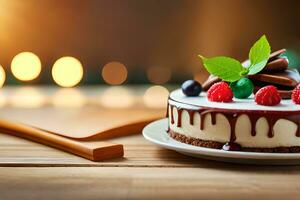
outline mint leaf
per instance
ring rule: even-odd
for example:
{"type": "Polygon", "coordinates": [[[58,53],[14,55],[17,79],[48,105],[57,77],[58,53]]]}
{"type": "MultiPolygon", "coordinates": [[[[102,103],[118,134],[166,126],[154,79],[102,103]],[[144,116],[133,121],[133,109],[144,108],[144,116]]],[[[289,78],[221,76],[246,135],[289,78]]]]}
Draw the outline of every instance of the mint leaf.
{"type": "Polygon", "coordinates": [[[251,48],[249,54],[250,65],[248,74],[251,75],[255,74],[261,71],[265,66],[266,65],[269,58],[271,52],[271,48],[267,39],[265,35],[263,35],[251,48]]]}
{"type": "Polygon", "coordinates": [[[229,82],[233,82],[238,80],[243,77],[243,76],[247,70],[247,69],[244,68],[240,62],[232,58],[228,57],[224,57],[222,56],[220,57],[206,58],[200,55],[199,56],[202,60],[203,64],[209,73],[219,77],[220,78],[225,81],[229,82]]]}

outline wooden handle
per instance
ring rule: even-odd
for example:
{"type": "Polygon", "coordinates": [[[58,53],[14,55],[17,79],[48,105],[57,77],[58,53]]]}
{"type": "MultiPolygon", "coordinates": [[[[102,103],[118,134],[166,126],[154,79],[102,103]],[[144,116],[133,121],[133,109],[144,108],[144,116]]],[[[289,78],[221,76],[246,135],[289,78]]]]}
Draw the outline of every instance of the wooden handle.
{"type": "Polygon", "coordinates": [[[14,123],[4,120],[0,120],[0,132],[6,133],[27,139],[49,146],[71,153],[85,158],[94,161],[98,161],[106,159],[116,158],[119,157],[123,157],[124,154],[123,145],[119,144],[114,144],[106,142],[81,142],[77,141],[54,134],[50,133],[46,131],[37,129],[23,125],[14,123]]]}

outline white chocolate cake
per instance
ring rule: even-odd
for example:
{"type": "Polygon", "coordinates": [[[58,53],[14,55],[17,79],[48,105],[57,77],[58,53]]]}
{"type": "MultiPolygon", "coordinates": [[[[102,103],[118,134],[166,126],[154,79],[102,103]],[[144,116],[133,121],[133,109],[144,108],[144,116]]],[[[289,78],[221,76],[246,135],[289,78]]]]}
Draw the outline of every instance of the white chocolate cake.
{"type": "Polygon", "coordinates": [[[234,99],[231,103],[213,102],[209,101],[206,97],[206,93],[202,92],[200,96],[192,97],[188,97],[183,94],[181,90],[176,90],[171,93],[168,102],[168,119],[169,127],[168,132],[170,136],[176,140],[193,145],[228,150],[248,151],[271,152],[300,152],[300,105],[295,105],[290,99],[286,100],[282,100],[280,104],[276,106],[267,106],[257,105],[252,97],[245,99],[234,99]]]}

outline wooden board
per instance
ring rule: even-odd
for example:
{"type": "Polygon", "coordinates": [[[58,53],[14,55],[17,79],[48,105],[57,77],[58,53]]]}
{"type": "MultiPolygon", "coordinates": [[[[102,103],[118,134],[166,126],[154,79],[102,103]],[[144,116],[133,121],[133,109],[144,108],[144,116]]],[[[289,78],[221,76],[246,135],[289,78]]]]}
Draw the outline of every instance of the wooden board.
{"type": "Polygon", "coordinates": [[[35,109],[6,108],[2,108],[0,114],[0,118],[32,126],[63,135],[75,138],[82,138],[91,136],[117,127],[139,122],[162,118],[165,114],[164,110],[151,110],[143,108],[132,108],[120,110],[104,108],[96,105],[92,105],[81,108],[63,109],[58,109],[54,107],[46,107],[35,109]]]}
{"type": "MultiPolygon", "coordinates": [[[[5,99],[7,101],[4,107],[1,107],[0,118],[14,122],[22,123],[62,135],[74,138],[83,138],[92,136],[120,126],[147,121],[164,117],[166,110],[164,104],[162,108],[158,109],[146,107],[143,101],[142,96],[148,87],[126,88],[113,87],[111,93],[107,87],[89,87],[78,89],[69,88],[63,89],[48,87],[41,87],[21,88],[9,87],[4,89],[1,94],[0,102],[5,99]],[[76,103],[79,100],[81,104],[76,103]]],[[[166,96],[161,98],[168,98],[166,96]]]]}

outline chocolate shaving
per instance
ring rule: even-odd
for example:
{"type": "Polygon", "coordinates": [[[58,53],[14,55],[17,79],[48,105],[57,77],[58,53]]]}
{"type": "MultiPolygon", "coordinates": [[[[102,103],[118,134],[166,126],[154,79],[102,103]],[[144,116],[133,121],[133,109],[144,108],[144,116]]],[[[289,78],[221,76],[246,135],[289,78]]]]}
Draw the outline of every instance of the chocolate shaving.
{"type": "Polygon", "coordinates": [[[288,61],[287,57],[279,57],[281,58],[277,58],[277,59],[272,61],[268,63],[262,71],[262,73],[268,73],[277,72],[281,72],[287,70],[288,68],[289,61],[288,61]]]}
{"type": "Polygon", "coordinates": [[[281,72],[273,73],[261,73],[253,75],[248,76],[248,78],[252,80],[255,86],[255,82],[258,81],[270,84],[273,84],[291,87],[296,87],[300,81],[300,76],[297,70],[295,69],[288,69],[286,70],[281,72]]]}
{"type": "Polygon", "coordinates": [[[206,91],[210,88],[213,84],[221,81],[221,79],[216,76],[212,75],[211,74],[208,78],[202,85],[203,90],[206,91]]]}

